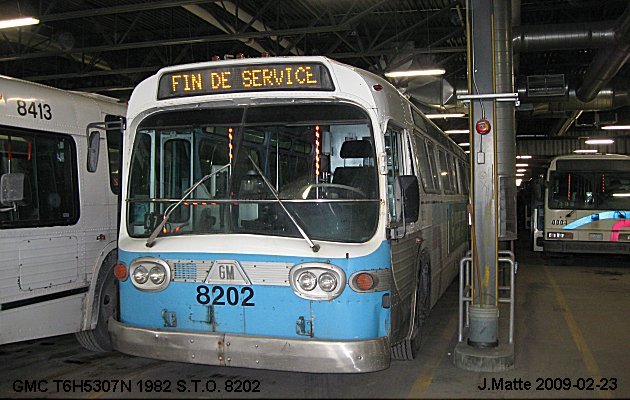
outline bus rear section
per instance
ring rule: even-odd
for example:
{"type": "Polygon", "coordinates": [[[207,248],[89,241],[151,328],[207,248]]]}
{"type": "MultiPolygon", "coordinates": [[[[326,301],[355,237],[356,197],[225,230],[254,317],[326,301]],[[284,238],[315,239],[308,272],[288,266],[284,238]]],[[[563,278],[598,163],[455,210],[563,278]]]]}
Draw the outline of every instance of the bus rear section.
{"type": "Polygon", "coordinates": [[[630,157],[619,155],[573,155],[560,157],[552,161],[548,172],[547,193],[545,200],[545,236],[543,244],[545,253],[575,253],[630,254],[630,157]]]}

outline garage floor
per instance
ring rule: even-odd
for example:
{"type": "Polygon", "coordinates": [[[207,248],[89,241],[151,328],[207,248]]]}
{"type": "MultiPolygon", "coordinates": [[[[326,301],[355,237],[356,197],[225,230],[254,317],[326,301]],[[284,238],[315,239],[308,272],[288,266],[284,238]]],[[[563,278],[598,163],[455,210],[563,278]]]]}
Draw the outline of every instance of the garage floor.
{"type": "Polygon", "coordinates": [[[391,368],[382,372],[354,375],[310,374],[205,366],[157,361],[112,353],[95,354],[82,349],[70,335],[0,346],[0,397],[181,397],[347,398],[352,397],[393,398],[472,398],[522,397],[557,398],[630,398],[630,257],[614,257],[592,256],[548,261],[528,250],[528,244],[524,240],[517,251],[518,270],[515,339],[515,368],[504,373],[478,373],[460,370],[453,366],[452,354],[457,338],[457,283],[453,284],[432,312],[427,324],[420,357],[412,362],[393,362],[391,368]],[[93,391],[99,383],[110,392],[93,391]],[[527,391],[526,382],[532,384],[527,391]]]}

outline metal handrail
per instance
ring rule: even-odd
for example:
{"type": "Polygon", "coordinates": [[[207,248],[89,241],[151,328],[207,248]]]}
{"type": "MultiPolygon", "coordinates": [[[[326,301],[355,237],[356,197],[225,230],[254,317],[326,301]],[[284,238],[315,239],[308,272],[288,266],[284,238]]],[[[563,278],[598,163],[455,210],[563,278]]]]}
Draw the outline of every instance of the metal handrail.
{"type": "MultiPolygon", "coordinates": [[[[472,263],[471,253],[469,250],[465,257],[461,259],[460,264],[459,295],[458,341],[463,342],[463,332],[464,326],[469,327],[469,308],[472,301],[472,285],[471,287],[472,263]],[[463,321],[465,317],[466,321],[464,325],[463,321]],[[466,310],[464,315],[464,306],[466,310]]],[[[513,344],[514,324],[515,294],[515,287],[516,263],[514,259],[514,252],[507,250],[501,250],[497,253],[505,257],[498,257],[498,266],[509,264],[510,282],[509,286],[499,286],[498,290],[509,290],[509,297],[498,297],[498,303],[509,303],[510,307],[509,318],[509,343],[513,344]]]]}

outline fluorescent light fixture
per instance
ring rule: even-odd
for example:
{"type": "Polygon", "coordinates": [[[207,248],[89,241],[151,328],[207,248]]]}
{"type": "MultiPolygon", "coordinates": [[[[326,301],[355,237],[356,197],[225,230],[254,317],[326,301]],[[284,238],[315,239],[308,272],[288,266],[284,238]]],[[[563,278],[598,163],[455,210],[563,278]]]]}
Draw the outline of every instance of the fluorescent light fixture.
{"type": "Polygon", "coordinates": [[[466,142],[462,143],[458,143],[459,146],[462,147],[466,147],[470,146],[470,143],[466,142]]]}
{"type": "Polygon", "coordinates": [[[517,169],[516,172],[521,173],[527,172],[527,170],[525,169],[517,169]]]}
{"type": "Polygon", "coordinates": [[[516,176],[519,177],[523,177],[526,175],[522,173],[517,173],[516,176]]]}
{"type": "Polygon", "coordinates": [[[593,145],[605,145],[614,143],[614,140],[612,139],[589,139],[585,141],[586,144],[593,145]]]}
{"type": "Polygon", "coordinates": [[[443,113],[439,114],[426,114],[426,117],[430,119],[447,118],[452,118],[465,117],[465,113],[443,113]]]}
{"type": "Polygon", "coordinates": [[[607,126],[602,126],[601,129],[604,130],[630,130],[630,125],[611,125],[607,126]]]}
{"type": "Polygon", "coordinates": [[[516,167],[527,167],[530,165],[526,163],[518,163],[517,162],[516,167]]]}
{"type": "Polygon", "coordinates": [[[626,193],[613,193],[612,197],[630,197],[630,192],[626,193]]]}
{"type": "Polygon", "coordinates": [[[448,174],[448,172],[441,172],[440,175],[443,176],[447,176],[448,174]]]}
{"type": "Polygon", "coordinates": [[[450,130],[446,130],[445,133],[448,134],[465,134],[469,133],[469,130],[467,129],[454,129],[450,130]]]}
{"type": "Polygon", "coordinates": [[[441,68],[437,68],[433,69],[419,69],[403,71],[391,71],[384,74],[386,77],[393,78],[405,77],[428,76],[434,76],[441,75],[445,74],[445,70],[441,68]]]}
{"type": "Polygon", "coordinates": [[[35,25],[39,23],[39,20],[32,17],[23,17],[25,18],[20,18],[5,20],[0,20],[0,29],[14,28],[24,26],[35,25]]]}
{"type": "Polygon", "coordinates": [[[533,157],[530,155],[517,155],[516,158],[519,159],[530,159],[533,157]]]}
{"type": "Polygon", "coordinates": [[[470,150],[466,150],[465,152],[466,154],[470,154],[470,150]]]}
{"type": "Polygon", "coordinates": [[[516,186],[520,186],[522,182],[523,179],[519,179],[521,178],[517,179],[516,180],[516,186]]]}
{"type": "Polygon", "coordinates": [[[580,154],[591,153],[596,153],[599,151],[595,149],[576,149],[578,150],[574,150],[574,153],[580,154]]]}

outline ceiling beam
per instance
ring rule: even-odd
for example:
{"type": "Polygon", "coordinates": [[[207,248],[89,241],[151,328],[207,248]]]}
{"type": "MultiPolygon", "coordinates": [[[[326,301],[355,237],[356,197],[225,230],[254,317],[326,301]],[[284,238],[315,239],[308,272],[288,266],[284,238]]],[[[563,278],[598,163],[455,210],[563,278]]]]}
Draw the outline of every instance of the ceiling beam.
{"type": "Polygon", "coordinates": [[[218,35],[203,36],[188,38],[163,39],[151,41],[146,41],[113,45],[89,46],[80,48],[76,48],[66,51],[48,51],[9,56],[0,57],[0,62],[14,61],[59,56],[65,56],[69,54],[102,52],[127,50],[143,48],[150,48],[158,46],[169,46],[221,42],[240,41],[244,39],[267,38],[274,36],[284,36],[305,34],[326,33],[344,31],[352,28],[346,24],[331,26],[329,25],[325,26],[305,28],[296,28],[257,32],[249,32],[218,35]]]}
{"type": "Polygon", "coordinates": [[[188,5],[208,3],[213,2],[209,0],[183,0],[179,1],[175,0],[168,0],[164,1],[152,1],[143,3],[109,7],[60,13],[45,15],[39,17],[41,23],[65,20],[91,17],[95,17],[125,13],[147,11],[159,9],[179,7],[184,5],[188,5]]]}

